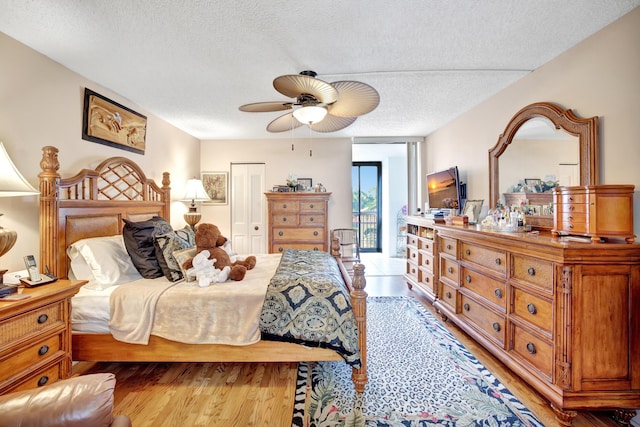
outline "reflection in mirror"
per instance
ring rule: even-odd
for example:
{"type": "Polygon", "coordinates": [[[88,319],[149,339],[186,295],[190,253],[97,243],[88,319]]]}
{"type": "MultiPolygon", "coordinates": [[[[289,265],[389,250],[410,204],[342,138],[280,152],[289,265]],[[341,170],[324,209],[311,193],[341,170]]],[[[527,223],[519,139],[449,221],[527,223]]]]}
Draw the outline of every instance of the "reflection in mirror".
{"type": "Polygon", "coordinates": [[[500,173],[499,186],[500,195],[512,192],[549,190],[554,185],[566,186],[580,185],[579,161],[579,142],[577,137],[556,128],[550,120],[544,117],[536,117],[524,123],[517,131],[508,150],[503,153],[499,160],[500,173]],[[526,185],[525,180],[537,179],[544,183],[544,186],[526,185]]]}

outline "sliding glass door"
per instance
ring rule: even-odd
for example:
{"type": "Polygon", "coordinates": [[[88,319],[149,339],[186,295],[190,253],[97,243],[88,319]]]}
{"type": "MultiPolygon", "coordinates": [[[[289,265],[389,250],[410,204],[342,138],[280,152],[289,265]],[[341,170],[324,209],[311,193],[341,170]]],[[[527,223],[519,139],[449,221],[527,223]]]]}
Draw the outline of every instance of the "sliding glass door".
{"type": "Polygon", "coordinates": [[[381,162],[353,162],[352,167],[352,216],[353,226],[358,232],[359,243],[361,252],[381,252],[381,181],[381,174],[382,166],[381,162]]]}

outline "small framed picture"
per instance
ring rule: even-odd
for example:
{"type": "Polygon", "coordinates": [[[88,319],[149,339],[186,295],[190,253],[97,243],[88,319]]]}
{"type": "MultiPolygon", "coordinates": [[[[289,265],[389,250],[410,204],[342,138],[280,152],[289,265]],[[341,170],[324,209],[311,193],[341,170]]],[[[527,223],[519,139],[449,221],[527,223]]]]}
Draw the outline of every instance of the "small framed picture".
{"type": "Polygon", "coordinates": [[[533,186],[537,186],[542,184],[542,183],[541,179],[535,179],[527,178],[524,180],[526,185],[533,186]]]}
{"type": "Polygon", "coordinates": [[[300,190],[305,191],[311,189],[313,184],[312,183],[312,178],[298,178],[297,181],[298,181],[298,185],[300,190]]]}
{"type": "Polygon", "coordinates": [[[480,215],[482,207],[484,200],[467,200],[464,206],[463,210],[462,215],[466,215],[468,218],[468,223],[473,224],[477,223],[479,215],[480,215]]]}
{"type": "Polygon", "coordinates": [[[201,177],[204,188],[211,200],[204,204],[223,205],[228,205],[228,172],[202,172],[201,177]]]}

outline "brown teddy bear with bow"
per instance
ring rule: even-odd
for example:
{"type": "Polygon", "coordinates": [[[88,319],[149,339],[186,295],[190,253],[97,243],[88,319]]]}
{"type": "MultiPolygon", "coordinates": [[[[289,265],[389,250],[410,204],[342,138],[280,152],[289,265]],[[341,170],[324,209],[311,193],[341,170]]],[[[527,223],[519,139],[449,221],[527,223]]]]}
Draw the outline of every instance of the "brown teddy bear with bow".
{"type": "MultiPolygon", "coordinates": [[[[247,257],[243,260],[237,259],[233,262],[230,255],[224,247],[228,239],[221,234],[219,229],[215,224],[203,223],[198,226],[195,233],[196,253],[197,254],[204,250],[208,250],[210,253],[209,259],[215,259],[214,267],[221,270],[228,266],[232,268],[228,277],[232,280],[239,281],[243,280],[246,274],[247,270],[251,270],[256,265],[256,257],[252,255],[247,257]]],[[[184,262],[183,267],[186,270],[192,267],[193,257],[184,262]]]]}

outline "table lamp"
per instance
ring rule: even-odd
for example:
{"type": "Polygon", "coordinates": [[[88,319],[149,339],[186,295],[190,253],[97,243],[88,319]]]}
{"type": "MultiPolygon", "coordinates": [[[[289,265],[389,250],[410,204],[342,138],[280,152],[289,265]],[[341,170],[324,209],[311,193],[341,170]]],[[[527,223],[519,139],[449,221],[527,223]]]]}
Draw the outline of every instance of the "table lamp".
{"type": "Polygon", "coordinates": [[[195,230],[195,225],[201,220],[201,213],[197,211],[196,202],[202,202],[211,200],[204,188],[201,180],[194,178],[188,180],[185,193],[183,200],[186,201],[190,201],[189,210],[184,216],[186,223],[190,225],[193,230],[195,230]]]}
{"type": "MultiPolygon", "coordinates": [[[[0,142],[0,197],[10,197],[35,195],[40,194],[19,172],[10,158],[2,142],[0,142]]],[[[0,257],[7,253],[14,245],[17,239],[17,235],[16,231],[7,229],[0,226],[0,257]]],[[[3,283],[3,276],[6,270],[0,270],[0,284],[3,283]]]]}

